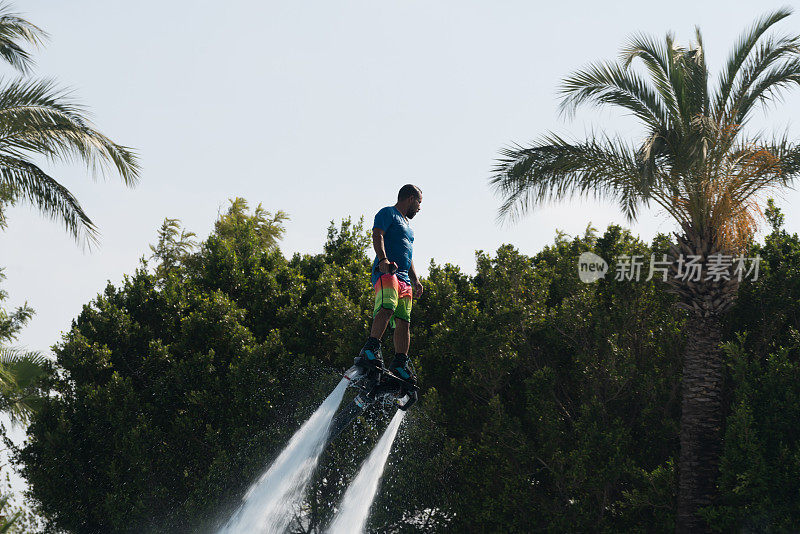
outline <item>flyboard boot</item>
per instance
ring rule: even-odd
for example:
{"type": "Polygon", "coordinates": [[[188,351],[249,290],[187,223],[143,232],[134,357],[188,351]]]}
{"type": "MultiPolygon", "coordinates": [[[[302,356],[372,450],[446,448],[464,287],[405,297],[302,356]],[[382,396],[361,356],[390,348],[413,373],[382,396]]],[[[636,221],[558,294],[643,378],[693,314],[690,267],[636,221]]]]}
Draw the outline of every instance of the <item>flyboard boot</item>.
{"type": "Polygon", "coordinates": [[[369,337],[359,354],[354,360],[354,365],[361,368],[361,370],[365,373],[375,369],[382,369],[384,364],[379,340],[373,337],[369,337]]]}
{"type": "Polygon", "coordinates": [[[417,386],[417,377],[409,357],[406,354],[396,353],[389,367],[389,370],[396,375],[413,386],[417,386]]]}
{"type": "Polygon", "coordinates": [[[405,411],[413,405],[417,400],[417,390],[418,392],[417,377],[413,365],[408,355],[401,353],[396,353],[388,369],[389,373],[400,379],[399,383],[400,389],[397,395],[398,399],[402,399],[406,402],[398,402],[400,409],[405,411]]]}

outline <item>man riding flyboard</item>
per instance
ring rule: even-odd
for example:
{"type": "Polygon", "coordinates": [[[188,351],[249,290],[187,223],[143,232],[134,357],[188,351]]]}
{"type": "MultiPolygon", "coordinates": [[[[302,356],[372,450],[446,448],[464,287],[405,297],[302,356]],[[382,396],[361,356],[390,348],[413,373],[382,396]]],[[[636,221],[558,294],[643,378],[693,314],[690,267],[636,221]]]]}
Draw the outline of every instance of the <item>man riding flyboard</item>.
{"type": "Polygon", "coordinates": [[[418,187],[408,184],[400,188],[396,205],[382,208],[375,216],[372,235],[376,256],[373,264],[371,282],[375,290],[375,300],[372,325],[370,335],[354,362],[354,366],[345,375],[361,393],[333,421],[329,439],[333,439],[358,415],[374,402],[390,395],[400,400],[400,409],[407,410],[417,399],[417,378],[408,355],[410,344],[410,316],[414,291],[419,298],[424,290],[418,278],[412,260],[412,249],[414,234],[408,222],[420,211],[422,195],[418,187]],[[389,324],[394,328],[393,336],[395,355],[388,369],[384,365],[380,344],[380,340],[389,324]]]}

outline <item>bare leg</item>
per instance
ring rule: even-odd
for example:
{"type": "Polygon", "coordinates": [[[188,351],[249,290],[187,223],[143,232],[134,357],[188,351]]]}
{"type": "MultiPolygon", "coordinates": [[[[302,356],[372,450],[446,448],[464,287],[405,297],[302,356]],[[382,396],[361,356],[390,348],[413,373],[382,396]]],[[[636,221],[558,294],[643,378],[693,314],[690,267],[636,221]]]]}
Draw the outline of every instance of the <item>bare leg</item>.
{"type": "Polygon", "coordinates": [[[382,308],[374,318],[371,329],[370,336],[380,340],[382,337],[385,331],[393,312],[391,309],[382,308]]]}
{"type": "Polygon", "coordinates": [[[394,336],[393,336],[395,352],[405,354],[407,355],[410,347],[410,322],[397,318],[395,318],[395,325],[394,336]]]}

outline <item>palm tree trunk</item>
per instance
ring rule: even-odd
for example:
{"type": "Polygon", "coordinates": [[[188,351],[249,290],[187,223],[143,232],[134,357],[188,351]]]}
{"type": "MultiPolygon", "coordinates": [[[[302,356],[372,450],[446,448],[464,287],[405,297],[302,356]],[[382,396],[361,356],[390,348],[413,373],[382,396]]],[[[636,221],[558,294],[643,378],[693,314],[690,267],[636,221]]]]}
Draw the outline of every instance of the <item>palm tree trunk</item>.
{"type": "MultiPolygon", "coordinates": [[[[728,269],[729,280],[705,280],[705,271],[697,281],[677,279],[677,264],[673,263],[672,276],[668,283],[679,296],[678,307],[688,310],[686,329],[687,341],[684,352],[681,389],[682,399],[677,515],[676,530],[678,534],[711,532],[705,522],[698,514],[699,509],[713,503],[717,495],[716,484],[721,448],[723,413],[723,352],[720,346],[722,339],[722,316],[733,306],[739,286],[738,278],[728,269]]],[[[671,255],[675,261],[681,254],[685,256],[696,255],[702,258],[701,263],[705,265],[711,255],[722,250],[712,231],[698,232],[693,228],[684,225],[685,236],[676,234],[677,246],[673,245],[671,255]]]]}
{"type": "Polygon", "coordinates": [[[720,317],[716,315],[702,316],[692,314],[687,323],[687,341],[683,363],[678,502],[676,530],[678,534],[711,532],[704,520],[696,514],[699,509],[712,503],[716,495],[716,484],[721,446],[721,432],[723,409],[723,359],[720,344],[722,333],[720,317]]]}

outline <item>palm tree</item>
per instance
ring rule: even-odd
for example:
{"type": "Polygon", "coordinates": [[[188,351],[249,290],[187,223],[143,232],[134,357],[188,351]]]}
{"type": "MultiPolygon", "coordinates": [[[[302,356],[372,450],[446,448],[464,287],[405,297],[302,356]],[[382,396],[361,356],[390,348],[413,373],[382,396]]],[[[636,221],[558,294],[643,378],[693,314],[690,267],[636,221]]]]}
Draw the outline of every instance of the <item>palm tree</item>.
{"type": "MultiPolygon", "coordinates": [[[[30,414],[37,409],[42,400],[38,387],[40,379],[49,373],[49,366],[45,357],[40,353],[7,347],[6,344],[15,340],[18,334],[35,312],[26,304],[9,313],[3,309],[2,303],[7,297],[7,293],[0,288],[0,411],[9,414],[12,424],[26,423],[30,414]]],[[[0,282],[5,278],[2,268],[0,270],[0,282]]]]}
{"type": "MultiPolygon", "coordinates": [[[[77,241],[92,244],[97,242],[98,230],[71,192],[34,162],[33,158],[42,156],[49,161],[81,161],[95,173],[115,169],[128,187],[135,185],[138,179],[139,167],[136,156],[130,149],[116,144],[94,128],[87,118],[87,111],[51,80],[26,79],[34,63],[22,44],[41,45],[47,36],[44,31],[12,12],[8,3],[0,5],[0,57],[24,76],[17,79],[7,80],[0,79],[0,230],[7,224],[2,207],[20,200],[30,203],[45,215],[63,222],[67,230],[77,241]]],[[[38,387],[40,381],[48,372],[47,360],[41,354],[2,346],[3,342],[14,339],[17,331],[31,316],[32,310],[25,306],[10,315],[0,309],[0,411],[8,413],[13,424],[27,422],[30,415],[43,400],[38,387]]],[[[0,520],[0,532],[7,532],[16,517],[0,520]]],[[[8,503],[6,497],[0,500],[0,510],[8,503]]],[[[0,290],[0,302],[6,297],[0,290]]]]}
{"type": "MultiPolygon", "coordinates": [[[[41,353],[6,347],[6,343],[16,340],[18,333],[32,316],[34,311],[25,304],[8,314],[1,305],[7,297],[7,293],[0,288],[0,411],[8,415],[12,425],[29,423],[31,415],[44,403],[45,394],[42,390],[42,381],[52,374],[52,367],[41,353]]],[[[14,525],[21,514],[17,512],[10,517],[6,517],[9,495],[0,495],[0,533],[6,532],[14,525]]],[[[5,433],[5,426],[0,423],[0,432],[5,433]]],[[[0,268],[0,282],[4,277],[3,270],[0,268]]]]}
{"type": "Polygon", "coordinates": [[[37,388],[40,379],[48,374],[48,361],[41,353],[33,351],[24,351],[19,349],[4,347],[0,347],[0,411],[8,414],[12,424],[27,423],[31,414],[37,410],[44,399],[37,388]]]}
{"type": "Polygon", "coordinates": [[[516,218],[542,203],[578,194],[617,201],[629,222],[635,221],[640,209],[655,204],[675,219],[679,228],[671,254],[673,274],[668,281],[682,308],[687,310],[687,337],[682,370],[682,403],[677,518],[677,532],[701,532],[709,530],[697,511],[713,502],[721,443],[723,359],[720,347],[722,315],[733,305],[739,283],[738,277],[694,281],[677,278],[677,255],[698,255],[704,263],[714,254],[732,255],[741,252],[756,228],[760,205],[766,192],[788,186],[800,173],[800,148],[783,137],[768,139],[762,135],[747,135],[743,129],[753,111],[789,86],[800,83],[800,36],[767,36],[768,29],[792,13],[788,7],[762,17],[738,40],[715,86],[710,88],[701,33],[696,29],[696,43],[687,48],[676,44],[672,33],[662,42],[644,35],[634,35],[621,52],[620,61],[596,63],[566,78],[560,88],[562,112],[572,113],[583,103],[618,106],[637,117],[647,130],[642,141],[633,143],[605,135],[596,135],[574,143],[552,134],[529,147],[518,146],[503,150],[490,183],[504,200],[499,216],[516,218]],[[644,68],[644,75],[632,67],[637,59],[644,68]]]}
{"type": "MultiPolygon", "coordinates": [[[[70,191],[31,160],[37,156],[43,156],[49,161],[79,161],[85,163],[93,172],[104,174],[114,168],[127,186],[134,186],[138,179],[139,167],[136,156],[129,148],[115,144],[92,126],[87,117],[86,109],[71,98],[67,92],[58,88],[52,80],[22,79],[0,80],[0,191],[10,192],[12,201],[23,200],[38,208],[42,213],[63,223],[70,234],[79,242],[96,243],[98,235],[97,229],[70,191]]],[[[0,4],[0,56],[23,75],[29,73],[33,65],[30,55],[20,46],[25,43],[36,46],[41,45],[47,35],[44,31],[10,11],[8,4],[0,4]]]]}
{"type": "MultiPolygon", "coordinates": [[[[50,374],[51,367],[44,356],[40,353],[4,347],[0,346],[0,411],[8,414],[12,425],[25,424],[29,422],[31,416],[43,403],[45,398],[41,391],[41,380],[50,374]]],[[[0,534],[9,531],[22,514],[21,510],[9,510],[9,502],[11,495],[0,495],[0,534]]],[[[4,330],[0,324],[0,341],[4,338],[4,330]]],[[[0,319],[4,313],[0,308],[0,319]]],[[[4,432],[4,427],[0,425],[4,432]]]]}

